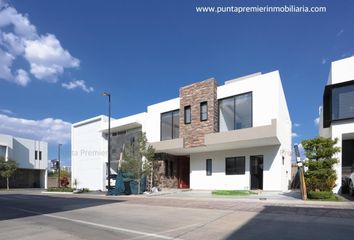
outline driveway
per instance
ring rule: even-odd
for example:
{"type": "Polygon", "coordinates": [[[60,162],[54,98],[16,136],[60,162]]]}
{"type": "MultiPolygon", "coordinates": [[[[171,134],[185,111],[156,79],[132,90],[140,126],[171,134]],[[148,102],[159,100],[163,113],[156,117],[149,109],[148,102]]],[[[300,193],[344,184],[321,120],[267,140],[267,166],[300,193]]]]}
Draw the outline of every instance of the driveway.
{"type": "Polygon", "coordinates": [[[135,196],[121,197],[110,197],[95,195],[43,194],[36,192],[0,192],[0,239],[128,239],[289,239],[350,239],[354,233],[354,204],[342,204],[330,205],[326,204],[298,205],[286,203],[274,203],[263,201],[246,201],[215,199],[216,200],[158,197],[135,196]]]}

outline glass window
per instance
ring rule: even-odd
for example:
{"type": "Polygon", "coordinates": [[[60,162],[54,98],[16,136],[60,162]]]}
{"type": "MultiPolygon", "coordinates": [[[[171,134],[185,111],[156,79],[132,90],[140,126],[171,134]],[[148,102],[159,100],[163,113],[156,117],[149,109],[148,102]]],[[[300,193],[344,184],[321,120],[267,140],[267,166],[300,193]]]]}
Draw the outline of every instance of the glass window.
{"type": "Polygon", "coordinates": [[[235,97],[235,110],[236,108],[235,115],[235,129],[239,129],[252,127],[252,106],[251,102],[252,102],[251,98],[251,94],[249,93],[250,94],[245,94],[235,97]]]}
{"type": "Polygon", "coordinates": [[[39,159],[38,158],[37,155],[38,157],[38,151],[36,149],[35,154],[35,160],[39,159]]]}
{"type": "Polygon", "coordinates": [[[333,88],[332,93],[332,120],[336,120],[350,118],[354,118],[354,85],[348,85],[350,86],[345,86],[333,88]]]}
{"type": "Polygon", "coordinates": [[[187,106],[185,107],[184,108],[184,123],[186,124],[190,124],[191,122],[191,106],[187,106]]]}
{"type": "Polygon", "coordinates": [[[42,160],[42,151],[39,151],[39,160],[42,160]]]}
{"type": "Polygon", "coordinates": [[[252,127],[252,93],[248,93],[239,95],[224,99],[219,101],[219,130],[220,132],[252,127]]]}
{"type": "Polygon", "coordinates": [[[176,111],[172,111],[164,113],[161,114],[161,141],[166,140],[177,138],[179,137],[179,110],[174,110],[176,111]]]}
{"type": "Polygon", "coordinates": [[[222,132],[227,131],[234,130],[234,98],[229,98],[221,100],[220,99],[219,106],[219,131],[222,132]]]}
{"type": "Polygon", "coordinates": [[[6,146],[0,146],[0,157],[5,157],[6,153],[6,146]]]}
{"type": "Polygon", "coordinates": [[[226,175],[241,175],[245,174],[245,157],[243,156],[241,157],[230,157],[225,159],[225,171],[226,175]]]}
{"type": "Polygon", "coordinates": [[[207,176],[211,176],[212,174],[212,159],[206,159],[206,174],[207,176]]]}
{"type": "Polygon", "coordinates": [[[173,177],[173,161],[171,160],[167,160],[163,161],[165,162],[165,177],[173,177]]]}
{"type": "Polygon", "coordinates": [[[202,102],[200,105],[200,120],[202,121],[206,121],[208,118],[208,106],[207,102],[202,102]]]}
{"type": "Polygon", "coordinates": [[[173,128],[172,139],[179,138],[179,110],[177,110],[172,112],[173,116],[173,123],[172,121],[173,128]]]}

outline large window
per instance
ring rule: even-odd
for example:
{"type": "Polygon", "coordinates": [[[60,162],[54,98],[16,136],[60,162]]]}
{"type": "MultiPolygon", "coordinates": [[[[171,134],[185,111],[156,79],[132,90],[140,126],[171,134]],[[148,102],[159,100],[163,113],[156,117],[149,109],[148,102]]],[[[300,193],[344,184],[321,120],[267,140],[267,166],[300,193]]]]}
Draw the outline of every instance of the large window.
{"type": "Polygon", "coordinates": [[[354,118],[354,85],[348,85],[350,86],[345,86],[334,88],[333,87],[332,94],[332,120],[337,120],[341,119],[354,118]]]}
{"type": "Polygon", "coordinates": [[[233,130],[252,127],[252,93],[246,93],[244,94],[235,96],[223,99],[219,101],[219,130],[220,132],[233,130]]]}
{"type": "Polygon", "coordinates": [[[206,121],[208,118],[208,106],[207,102],[203,102],[201,103],[200,104],[200,121],[206,121]]]}
{"type": "Polygon", "coordinates": [[[191,122],[191,106],[185,106],[184,109],[184,123],[186,124],[190,124],[191,122]]]}
{"type": "Polygon", "coordinates": [[[239,157],[229,157],[225,159],[225,171],[226,175],[241,175],[245,174],[245,157],[243,156],[239,157]]]}
{"type": "Polygon", "coordinates": [[[161,114],[161,141],[165,140],[174,139],[179,137],[179,110],[175,110],[175,111],[166,112],[161,114]]]}
{"type": "Polygon", "coordinates": [[[348,119],[354,118],[354,80],[352,81],[344,82],[336,84],[326,86],[323,99],[323,125],[325,128],[330,127],[332,121],[348,119]]]}

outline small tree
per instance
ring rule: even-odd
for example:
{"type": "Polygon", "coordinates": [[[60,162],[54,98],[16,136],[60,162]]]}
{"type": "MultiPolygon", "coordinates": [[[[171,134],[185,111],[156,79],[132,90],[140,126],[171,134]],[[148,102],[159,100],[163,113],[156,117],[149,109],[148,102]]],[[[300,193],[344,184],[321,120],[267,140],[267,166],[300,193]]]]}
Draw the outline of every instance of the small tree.
{"type": "Polygon", "coordinates": [[[340,151],[340,148],[335,146],[339,140],[337,139],[333,140],[329,138],[318,137],[313,139],[303,140],[302,145],[305,151],[305,156],[309,159],[305,162],[305,166],[309,168],[305,173],[305,180],[307,188],[307,191],[332,191],[336,184],[335,184],[337,176],[336,177],[336,172],[333,168],[333,165],[337,163],[337,159],[333,156],[340,151]]]}
{"type": "Polygon", "coordinates": [[[142,132],[139,136],[136,142],[126,146],[123,153],[123,157],[124,161],[123,161],[121,166],[122,170],[130,174],[131,174],[132,178],[138,182],[138,193],[140,193],[140,188],[141,178],[144,176],[150,176],[151,179],[153,179],[155,158],[154,159],[155,152],[154,148],[150,145],[149,145],[147,141],[146,134],[142,132]]]}
{"type": "Polygon", "coordinates": [[[17,163],[13,160],[9,159],[6,161],[4,157],[0,157],[0,173],[1,177],[2,177],[6,178],[7,188],[8,191],[9,189],[9,178],[14,175],[17,169],[17,163]]]}

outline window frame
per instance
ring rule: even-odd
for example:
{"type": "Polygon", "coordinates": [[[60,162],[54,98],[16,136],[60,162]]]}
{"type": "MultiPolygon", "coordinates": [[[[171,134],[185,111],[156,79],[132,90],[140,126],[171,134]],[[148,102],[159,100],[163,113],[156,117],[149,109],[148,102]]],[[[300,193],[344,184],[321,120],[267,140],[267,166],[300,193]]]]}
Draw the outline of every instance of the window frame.
{"type": "Polygon", "coordinates": [[[245,175],[246,171],[246,157],[244,156],[237,156],[233,157],[226,157],[225,160],[225,175],[245,175]],[[227,165],[227,161],[229,160],[234,160],[235,162],[235,170],[234,172],[230,172],[230,170],[228,170],[227,165]],[[241,174],[241,172],[237,172],[237,159],[242,159],[243,161],[243,170],[241,174]]]}
{"type": "Polygon", "coordinates": [[[192,118],[191,106],[189,105],[187,106],[185,106],[184,109],[184,124],[191,124],[192,118]],[[186,110],[189,110],[189,122],[187,122],[187,117],[186,110]]]}
{"type": "Polygon", "coordinates": [[[207,121],[208,119],[208,102],[206,101],[204,101],[200,103],[200,121],[207,121]],[[206,106],[206,110],[205,115],[206,113],[206,118],[204,119],[203,117],[202,106],[206,106]]]}
{"type": "Polygon", "coordinates": [[[326,86],[324,91],[323,98],[323,128],[327,128],[331,126],[332,122],[337,122],[350,120],[354,120],[354,117],[343,118],[337,119],[333,119],[333,115],[332,117],[333,111],[333,89],[338,88],[354,85],[354,80],[350,80],[350,81],[343,82],[329,85],[326,86]]]}
{"type": "MultiPolygon", "coordinates": [[[[250,123],[251,121],[251,126],[248,128],[252,128],[253,126],[253,91],[249,91],[243,93],[231,96],[226,97],[224,98],[218,99],[218,132],[220,132],[220,102],[223,100],[229,99],[233,98],[234,109],[233,116],[233,123],[234,128],[231,130],[229,130],[227,131],[239,130],[239,129],[236,129],[236,105],[235,107],[236,101],[236,97],[244,95],[250,94],[251,109],[251,118],[250,123]]],[[[245,128],[240,128],[240,129],[244,129],[245,128]]],[[[228,132],[226,131],[224,131],[224,132],[228,132]]]]}
{"type": "Polygon", "coordinates": [[[180,109],[176,109],[174,110],[160,113],[160,141],[170,140],[174,139],[179,138],[179,128],[180,130],[179,121],[179,116],[178,119],[178,137],[174,136],[174,114],[178,112],[178,117],[180,113],[180,109]],[[166,114],[169,113],[171,114],[172,123],[171,121],[171,138],[162,140],[162,115],[165,114],[166,114]]]}
{"type": "Polygon", "coordinates": [[[212,176],[212,171],[213,173],[212,168],[212,159],[206,159],[206,176],[212,176]]]}

